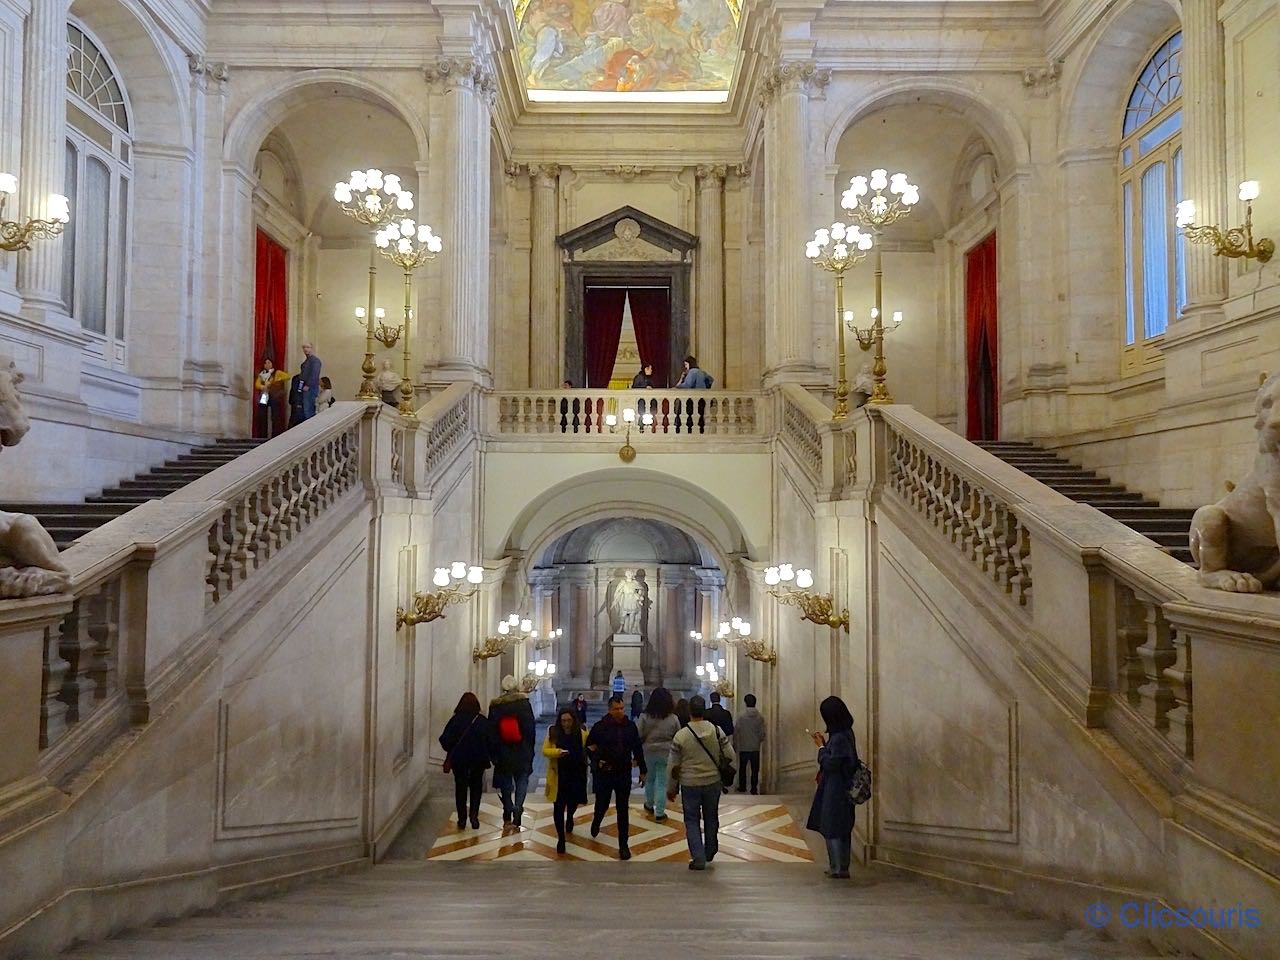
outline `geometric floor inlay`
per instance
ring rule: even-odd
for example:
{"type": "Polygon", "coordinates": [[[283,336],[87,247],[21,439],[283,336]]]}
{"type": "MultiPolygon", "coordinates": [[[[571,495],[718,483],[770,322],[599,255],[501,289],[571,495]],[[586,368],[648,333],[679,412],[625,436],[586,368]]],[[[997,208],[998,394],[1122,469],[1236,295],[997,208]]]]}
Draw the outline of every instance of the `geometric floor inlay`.
{"type": "MultiPolygon", "coordinates": [[[[610,808],[597,839],[590,836],[591,802],[577,811],[575,832],[566,834],[566,854],[556,854],[557,839],[549,801],[527,799],[520,831],[502,824],[501,807],[496,798],[487,796],[480,807],[480,829],[459,829],[452,815],[428,852],[427,859],[459,861],[528,860],[564,860],[605,861],[618,859],[616,815],[610,808]]],[[[795,863],[814,862],[800,830],[785,807],[772,798],[733,794],[723,797],[720,805],[719,846],[716,862],[768,862],[795,863]]],[[[630,809],[629,844],[633,861],[687,861],[689,857],[679,802],[668,806],[666,821],[657,822],[634,793],[630,809]]]]}

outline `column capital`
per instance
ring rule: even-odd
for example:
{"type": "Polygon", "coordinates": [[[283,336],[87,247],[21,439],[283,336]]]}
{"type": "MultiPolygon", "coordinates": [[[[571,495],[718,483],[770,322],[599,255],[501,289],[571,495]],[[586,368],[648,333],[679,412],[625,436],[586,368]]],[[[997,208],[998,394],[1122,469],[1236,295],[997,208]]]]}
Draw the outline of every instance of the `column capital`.
{"type": "Polygon", "coordinates": [[[441,56],[423,67],[424,78],[429,85],[446,90],[470,90],[484,99],[490,106],[496,101],[497,83],[493,71],[485,60],[470,56],[454,57],[441,56]]]}
{"type": "Polygon", "coordinates": [[[830,83],[831,69],[821,67],[814,61],[808,60],[779,62],[765,72],[761,87],[761,101],[767,105],[776,95],[794,92],[807,96],[822,91],[830,83]]]}
{"type": "Polygon", "coordinates": [[[1062,61],[1050,61],[1042,65],[1024,69],[1022,73],[1022,84],[1033,96],[1046,97],[1055,89],[1062,72],[1062,61]]]}
{"type": "Polygon", "coordinates": [[[695,169],[695,177],[700,185],[715,187],[723,183],[728,171],[728,167],[722,163],[717,165],[698,165],[695,169]]]}
{"type": "Polygon", "coordinates": [[[552,163],[548,164],[532,164],[527,167],[533,185],[546,188],[554,188],[557,184],[561,169],[559,164],[552,163]]]}
{"type": "Polygon", "coordinates": [[[211,83],[216,85],[216,89],[220,90],[230,80],[230,68],[226,62],[211,60],[196,54],[188,54],[187,59],[189,70],[197,86],[202,92],[208,90],[211,83]]]}

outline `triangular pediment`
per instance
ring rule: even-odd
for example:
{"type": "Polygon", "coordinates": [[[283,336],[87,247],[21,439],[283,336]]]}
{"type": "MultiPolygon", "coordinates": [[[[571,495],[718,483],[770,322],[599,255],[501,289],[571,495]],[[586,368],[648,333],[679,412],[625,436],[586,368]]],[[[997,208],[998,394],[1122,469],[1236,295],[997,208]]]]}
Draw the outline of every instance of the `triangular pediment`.
{"type": "Polygon", "coordinates": [[[698,245],[697,237],[628,204],[557,237],[557,243],[571,260],[683,260],[698,245]]]}

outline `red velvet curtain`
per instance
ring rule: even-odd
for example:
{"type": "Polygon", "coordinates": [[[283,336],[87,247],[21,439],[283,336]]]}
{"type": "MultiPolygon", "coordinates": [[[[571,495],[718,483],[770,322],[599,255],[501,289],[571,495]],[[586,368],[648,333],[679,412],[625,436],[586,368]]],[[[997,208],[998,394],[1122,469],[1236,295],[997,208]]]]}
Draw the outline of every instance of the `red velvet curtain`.
{"type": "Polygon", "coordinates": [[[587,287],[584,292],[584,338],[586,386],[592,388],[604,388],[608,385],[616,359],[623,319],[627,290],[621,287],[587,287]]]}
{"type": "MultiPolygon", "coordinates": [[[[271,357],[277,369],[288,369],[286,353],[287,344],[287,251],[263,231],[258,229],[256,240],[254,332],[252,365],[255,377],[263,357],[271,357]]],[[[273,407],[273,436],[284,430],[284,404],[283,397],[273,407]]],[[[255,422],[255,435],[259,434],[259,425],[255,422]]]]}
{"type": "Polygon", "coordinates": [[[966,437],[971,440],[995,440],[999,433],[997,290],[997,257],[996,234],[992,233],[965,254],[965,308],[967,385],[966,420],[966,437]]]}
{"type": "Polygon", "coordinates": [[[632,318],[642,363],[651,363],[654,368],[653,380],[655,388],[663,388],[670,385],[670,291],[663,288],[633,288],[628,291],[632,318]]]}

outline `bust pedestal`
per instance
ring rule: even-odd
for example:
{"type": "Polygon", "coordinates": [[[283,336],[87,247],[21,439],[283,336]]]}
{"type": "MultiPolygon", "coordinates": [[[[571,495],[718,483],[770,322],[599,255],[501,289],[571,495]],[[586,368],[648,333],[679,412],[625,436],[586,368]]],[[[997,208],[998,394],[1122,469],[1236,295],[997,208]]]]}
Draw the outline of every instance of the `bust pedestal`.
{"type": "Polygon", "coordinates": [[[611,638],[613,661],[613,672],[610,676],[621,670],[629,690],[643,685],[643,674],[641,666],[642,637],[638,634],[615,633],[611,638]]]}

